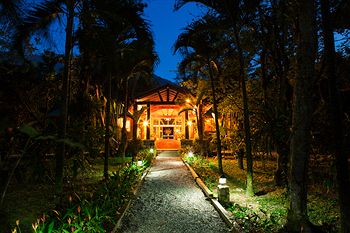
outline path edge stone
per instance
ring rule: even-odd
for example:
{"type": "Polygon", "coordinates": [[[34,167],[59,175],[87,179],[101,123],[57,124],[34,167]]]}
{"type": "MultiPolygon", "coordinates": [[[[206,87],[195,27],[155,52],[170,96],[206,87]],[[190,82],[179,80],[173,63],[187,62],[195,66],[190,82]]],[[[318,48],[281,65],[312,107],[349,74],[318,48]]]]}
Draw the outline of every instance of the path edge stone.
{"type": "Polygon", "coordinates": [[[231,219],[229,214],[226,210],[214,196],[212,191],[208,188],[198,175],[190,165],[182,158],[183,163],[184,163],[190,172],[198,186],[200,187],[207,198],[209,199],[211,203],[217,211],[226,224],[230,228],[230,232],[239,233],[243,232],[243,231],[237,222],[231,219]]]}

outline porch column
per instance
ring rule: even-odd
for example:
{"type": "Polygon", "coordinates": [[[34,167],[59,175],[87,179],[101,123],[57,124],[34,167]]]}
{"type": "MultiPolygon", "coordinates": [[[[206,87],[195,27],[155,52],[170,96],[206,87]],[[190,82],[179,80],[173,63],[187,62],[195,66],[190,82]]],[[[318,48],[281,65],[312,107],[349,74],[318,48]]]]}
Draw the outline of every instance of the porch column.
{"type": "Polygon", "coordinates": [[[188,124],[189,116],[188,111],[185,111],[185,139],[189,139],[189,128],[188,124]]]}
{"type": "Polygon", "coordinates": [[[147,103],[147,119],[148,123],[146,133],[146,139],[149,140],[150,140],[150,124],[151,126],[150,121],[150,113],[151,115],[150,103],[147,103]]]}

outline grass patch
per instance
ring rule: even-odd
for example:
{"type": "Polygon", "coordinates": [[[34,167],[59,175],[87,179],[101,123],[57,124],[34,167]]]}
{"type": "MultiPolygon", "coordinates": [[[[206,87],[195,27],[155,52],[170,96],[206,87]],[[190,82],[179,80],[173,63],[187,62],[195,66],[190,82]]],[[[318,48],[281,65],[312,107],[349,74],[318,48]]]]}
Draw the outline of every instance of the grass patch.
{"type": "MultiPolygon", "coordinates": [[[[254,162],[254,186],[255,192],[260,194],[253,197],[246,197],[245,190],[246,170],[242,170],[238,168],[237,160],[232,159],[223,159],[223,168],[227,178],[228,184],[230,187],[230,198],[231,204],[226,208],[232,214],[232,218],[237,221],[245,232],[278,232],[286,222],[289,205],[289,200],[286,189],[275,187],[273,181],[273,174],[275,161],[264,162],[264,164],[258,162],[254,162]]],[[[333,193],[324,193],[320,196],[319,187],[314,185],[309,189],[308,202],[308,212],[310,221],[314,224],[320,226],[327,232],[338,232],[339,222],[339,207],[333,193]]],[[[184,158],[193,168],[211,190],[216,194],[217,181],[219,177],[216,158],[201,159],[203,158],[191,157],[193,158],[184,158]]]]}

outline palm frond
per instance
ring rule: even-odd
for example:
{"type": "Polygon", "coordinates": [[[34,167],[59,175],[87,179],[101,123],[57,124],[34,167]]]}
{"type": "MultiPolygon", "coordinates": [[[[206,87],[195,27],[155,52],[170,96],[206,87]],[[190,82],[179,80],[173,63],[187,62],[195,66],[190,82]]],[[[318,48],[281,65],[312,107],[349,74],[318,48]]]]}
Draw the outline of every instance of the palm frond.
{"type": "Polygon", "coordinates": [[[21,19],[21,23],[17,26],[14,38],[14,43],[13,41],[14,48],[18,50],[23,55],[23,43],[29,40],[31,35],[34,33],[38,33],[48,39],[49,31],[50,27],[60,14],[63,10],[60,5],[65,1],[61,0],[50,0],[36,5],[21,19]]]}
{"type": "Polygon", "coordinates": [[[22,7],[22,0],[0,0],[0,18],[1,16],[2,20],[14,22],[13,21],[17,22],[16,21],[20,18],[20,14],[22,13],[21,5],[22,7]]]}

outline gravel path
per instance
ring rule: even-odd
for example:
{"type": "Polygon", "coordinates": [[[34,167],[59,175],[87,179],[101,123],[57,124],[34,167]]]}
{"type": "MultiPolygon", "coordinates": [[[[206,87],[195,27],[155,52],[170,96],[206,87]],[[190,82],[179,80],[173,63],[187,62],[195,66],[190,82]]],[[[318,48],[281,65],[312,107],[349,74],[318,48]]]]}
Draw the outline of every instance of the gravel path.
{"type": "Polygon", "coordinates": [[[169,155],[166,153],[157,157],[156,161],[149,172],[139,190],[138,196],[132,203],[128,211],[123,219],[121,228],[119,232],[132,233],[140,232],[145,233],[208,233],[212,232],[218,233],[229,232],[228,228],[222,220],[214,208],[206,198],[200,189],[195,183],[191,175],[179,157],[163,157],[169,155]]]}

